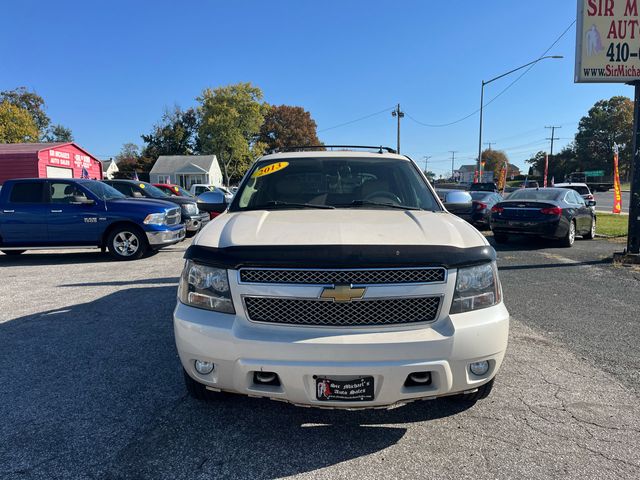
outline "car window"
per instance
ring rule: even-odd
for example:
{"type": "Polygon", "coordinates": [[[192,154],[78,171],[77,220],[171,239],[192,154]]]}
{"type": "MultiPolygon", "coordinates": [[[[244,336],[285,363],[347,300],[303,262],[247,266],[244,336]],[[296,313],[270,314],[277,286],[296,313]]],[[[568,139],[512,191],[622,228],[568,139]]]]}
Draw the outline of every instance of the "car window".
{"type": "Polygon", "coordinates": [[[536,189],[520,189],[515,191],[509,196],[509,200],[557,200],[563,197],[564,195],[562,191],[553,189],[549,190],[544,189],[540,190],[536,189]]]}
{"type": "Polygon", "coordinates": [[[14,184],[11,192],[9,201],[12,203],[44,203],[44,182],[22,182],[14,184]]]}
{"type": "Polygon", "coordinates": [[[171,195],[166,193],[157,187],[149,183],[143,182],[139,182],[134,185],[134,188],[139,191],[145,196],[148,196],[156,198],[161,198],[170,196],[171,195]]]}
{"type": "Polygon", "coordinates": [[[275,202],[305,204],[342,208],[352,207],[356,204],[365,208],[376,208],[371,203],[387,204],[432,210],[440,210],[439,205],[425,182],[411,162],[396,159],[374,158],[344,158],[328,157],[310,158],[291,158],[286,161],[263,161],[256,164],[239,189],[230,210],[257,209],[267,208],[275,202]]]}
{"type": "Polygon", "coordinates": [[[74,198],[75,196],[87,198],[83,190],[73,183],[65,182],[52,182],[50,185],[50,203],[64,203],[68,204],[74,202],[74,198]]]}
{"type": "Polygon", "coordinates": [[[128,197],[132,197],[133,195],[131,185],[130,185],[126,183],[115,183],[111,184],[111,186],[121,193],[128,197]]]}
{"type": "Polygon", "coordinates": [[[480,191],[471,191],[470,194],[472,199],[480,201],[481,200],[486,200],[494,196],[494,194],[480,191]]]}

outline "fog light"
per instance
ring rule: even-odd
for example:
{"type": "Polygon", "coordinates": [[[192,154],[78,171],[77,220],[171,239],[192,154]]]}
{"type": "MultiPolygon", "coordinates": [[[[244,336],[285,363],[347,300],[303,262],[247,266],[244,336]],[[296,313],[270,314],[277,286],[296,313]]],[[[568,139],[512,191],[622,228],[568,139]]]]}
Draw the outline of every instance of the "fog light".
{"type": "Polygon", "coordinates": [[[486,374],[488,372],[489,368],[489,362],[487,361],[482,361],[478,362],[474,362],[469,365],[469,369],[474,375],[478,376],[482,376],[486,374]]]}
{"type": "Polygon", "coordinates": [[[195,368],[197,372],[203,375],[206,375],[212,372],[214,368],[214,364],[211,362],[197,360],[193,363],[195,363],[195,368]]]}

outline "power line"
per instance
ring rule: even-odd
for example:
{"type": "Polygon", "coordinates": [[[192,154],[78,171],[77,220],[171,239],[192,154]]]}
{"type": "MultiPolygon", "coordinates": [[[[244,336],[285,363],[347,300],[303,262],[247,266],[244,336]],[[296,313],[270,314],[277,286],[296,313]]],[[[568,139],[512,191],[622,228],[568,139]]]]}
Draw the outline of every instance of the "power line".
{"type": "Polygon", "coordinates": [[[362,121],[367,119],[387,112],[394,109],[396,105],[365,116],[333,126],[319,130],[317,133],[321,133],[326,131],[345,126],[362,121]]]}
{"type": "MultiPolygon", "coordinates": [[[[426,127],[437,128],[450,126],[461,122],[471,117],[480,112],[480,109],[476,109],[475,111],[463,117],[451,122],[439,124],[430,124],[419,121],[406,112],[406,116],[418,124],[426,127]]],[[[485,108],[496,100],[501,96],[523,77],[536,65],[535,63],[526,69],[493,98],[484,104],[485,108]]],[[[571,23],[540,56],[541,57],[545,56],[566,34],[573,26],[577,22],[574,19],[571,23]]]]}

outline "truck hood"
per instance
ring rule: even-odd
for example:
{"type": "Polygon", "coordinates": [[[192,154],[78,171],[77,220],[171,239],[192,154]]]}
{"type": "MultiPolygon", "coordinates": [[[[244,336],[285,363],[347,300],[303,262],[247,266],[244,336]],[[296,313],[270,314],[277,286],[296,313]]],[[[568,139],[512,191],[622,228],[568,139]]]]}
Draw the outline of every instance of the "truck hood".
{"type": "Polygon", "coordinates": [[[207,225],[193,243],[205,247],[223,248],[235,246],[296,245],[444,245],[462,248],[485,246],[489,243],[476,229],[462,219],[446,212],[355,209],[315,210],[304,209],[298,210],[253,211],[225,213],[217,217],[207,225]]]}
{"type": "Polygon", "coordinates": [[[176,208],[176,204],[172,202],[147,198],[128,198],[124,199],[115,199],[107,201],[108,205],[116,206],[123,209],[129,208],[138,209],[142,207],[147,207],[158,212],[162,210],[176,208]]]}

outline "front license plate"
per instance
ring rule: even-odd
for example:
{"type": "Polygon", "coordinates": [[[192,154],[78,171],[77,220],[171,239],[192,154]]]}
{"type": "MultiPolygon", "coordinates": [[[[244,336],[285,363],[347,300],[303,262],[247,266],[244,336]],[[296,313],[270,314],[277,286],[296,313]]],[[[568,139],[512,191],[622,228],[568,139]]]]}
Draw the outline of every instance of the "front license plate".
{"type": "Polygon", "coordinates": [[[370,376],[345,381],[339,380],[334,380],[327,378],[316,378],[316,399],[322,401],[369,401],[374,400],[374,378],[370,376]]]}

